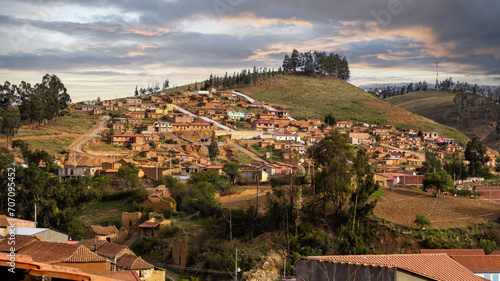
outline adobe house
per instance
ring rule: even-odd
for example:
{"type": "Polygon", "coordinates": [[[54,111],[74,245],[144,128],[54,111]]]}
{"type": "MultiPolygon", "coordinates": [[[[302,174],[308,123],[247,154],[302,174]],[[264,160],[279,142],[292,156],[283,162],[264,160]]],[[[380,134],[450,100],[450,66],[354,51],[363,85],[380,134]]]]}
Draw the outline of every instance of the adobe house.
{"type": "Polygon", "coordinates": [[[180,266],[186,266],[187,259],[188,253],[188,246],[187,244],[188,240],[187,238],[183,238],[181,239],[174,239],[172,246],[172,256],[174,264],[180,266]]]}
{"type": "Polygon", "coordinates": [[[176,209],[176,203],[174,199],[170,197],[163,198],[158,196],[149,196],[145,201],[141,203],[141,205],[146,206],[152,207],[155,212],[161,213],[164,211],[169,210],[171,211],[176,209]]]}
{"type": "Polygon", "coordinates": [[[143,214],[140,212],[122,212],[122,219],[121,219],[123,227],[130,232],[134,231],[143,219],[143,214]]]}
{"type": "MultiPolygon", "coordinates": [[[[87,273],[79,269],[63,266],[56,266],[39,262],[35,262],[30,256],[24,255],[16,255],[15,279],[8,279],[11,280],[85,280],[106,281],[127,280],[142,280],[140,279],[134,279],[134,272],[129,272],[125,271],[119,272],[101,272],[97,275],[87,273]]],[[[11,268],[9,264],[11,257],[6,253],[0,253],[0,276],[8,276],[12,274],[9,270],[11,268]]]]}
{"type": "Polygon", "coordinates": [[[152,221],[147,221],[139,225],[139,227],[141,231],[141,236],[145,236],[146,235],[156,237],[157,233],[160,229],[160,222],[155,222],[154,220],[152,221]]]}
{"type": "Polygon", "coordinates": [[[154,267],[154,266],[148,263],[141,258],[134,255],[128,254],[124,254],[117,263],[118,267],[123,270],[131,270],[136,271],[139,276],[141,280],[148,281],[161,281],[165,280],[165,271],[154,267]]]}
{"type": "MultiPolygon", "coordinates": [[[[111,264],[112,269],[110,270],[117,270],[117,261],[119,261],[122,256],[126,254],[134,255],[135,257],[135,253],[126,246],[113,243],[106,243],[108,242],[100,244],[95,252],[99,255],[107,259],[111,264]]],[[[86,245],[91,251],[92,249],[90,248],[86,245]]]]}
{"type": "Polygon", "coordinates": [[[111,242],[113,238],[117,235],[119,231],[118,230],[115,225],[109,226],[105,226],[91,225],[90,227],[95,237],[99,240],[106,240],[107,242],[111,242]]]}
{"type": "Polygon", "coordinates": [[[36,262],[69,267],[78,268],[87,273],[102,273],[110,271],[110,263],[104,258],[91,251],[83,245],[37,241],[19,251],[19,254],[31,256],[32,260],[36,262]]]}
{"type": "MultiPolygon", "coordinates": [[[[15,251],[13,252],[17,253],[20,250],[36,242],[41,241],[41,239],[35,236],[17,235],[16,234],[15,243],[15,251]]],[[[1,239],[0,242],[0,252],[10,253],[11,251],[12,245],[9,245],[9,240],[7,239],[1,239]]]]}

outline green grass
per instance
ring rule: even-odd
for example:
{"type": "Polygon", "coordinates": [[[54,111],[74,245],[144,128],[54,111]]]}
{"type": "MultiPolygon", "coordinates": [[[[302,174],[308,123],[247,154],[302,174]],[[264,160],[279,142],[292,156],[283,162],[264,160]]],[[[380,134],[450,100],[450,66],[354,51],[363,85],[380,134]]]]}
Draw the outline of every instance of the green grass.
{"type": "Polygon", "coordinates": [[[15,136],[15,138],[18,137],[37,136],[57,135],[60,135],[61,133],[50,131],[45,130],[42,128],[34,129],[30,129],[20,128],[15,136]]]}
{"type": "Polygon", "coordinates": [[[126,151],[133,151],[123,146],[119,146],[110,144],[106,144],[98,145],[89,144],[88,148],[92,150],[98,150],[96,151],[107,150],[126,151]]]}
{"type": "Polygon", "coordinates": [[[47,128],[54,129],[70,133],[84,134],[91,128],[95,125],[95,116],[85,115],[76,113],[71,116],[67,116],[59,117],[56,121],[46,125],[47,128]]]}
{"type": "Polygon", "coordinates": [[[113,200],[115,201],[98,202],[92,203],[86,206],[82,213],[82,217],[86,220],[92,223],[98,224],[99,222],[104,221],[111,219],[115,219],[120,218],[121,220],[121,213],[127,211],[127,207],[124,202],[124,200],[113,200]]]}
{"type": "MultiPolygon", "coordinates": [[[[451,127],[458,128],[457,115],[455,112],[453,99],[456,93],[439,91],[429,91],[427,92],[416,92],[398,96],[391,97],[385,100],[391,103],[414,113],[451,127]]],[[[483,138],[486,145],[496,150],[500,150],[500,139],[496,134],[495,130],[488,121],[483,112],[478,108],[471,113],[471,117],[470,126],[463,126],[459,130],[469,137],[477,135],[483,138]]],[[[468,139],[459,139],[463,145],[468,139]]],[[[449,135],[450,137],[457,138],[452,132],[449,135]]]]}
{"type": "Polygon", "coordinates": [[[339,79],[329,78],[315,78],[303,76],[287,75],[271,80],[257,82],[257,85],[251,85],[241,89],[250,93],[256,98],[271,103],[280,104],[286,106],[288,111],[295,117],[323,118],[328,113],[333,113],[337,119],[354,119],[358,118],[362,119],[371,118],[373,114],[384,114],[378,108],[370,108],[368,113],[362,101],[376,101],[377,98],[356,87],[346,82],[339,79]]]}
{"type": "Polygon", "coordinates": [[[29,144],[31,149],[34,150],[38,149],[43,150],[45,150],[50,153],[54,152],[58,152],[64,150],[66,150],[69,146],[75,139],[74,137],[64,137],[62,138],[55,136],[52,138],[45,138],[33,139],[25,140],[25,142],[29,144]]]}
{"type": "Polygon", "coordinates": [[[244,92],[250,93],[254,97],[269,103],[282,105],[294,118],[316,118],[323,119],[325,115],[332,113],[337,120],[356,120],[370,123],[391,124],[401,128],[429,131],[435,131],[446,137],[454,138],[460,143],[465,144],[468,138],[457,130],[416,114],[380,99],[352,85],[345,81],[333,78],[316,78],[304,76],[286,75],[277,78],[259,82],[255,85],[248,86],[240,89],[244,92]]]}
{"type": "Polygon", "coordinates": [[[240,165],[247,165],[251,164],[251,157],[238,150],[234,150],[233,153],[234,156],[240,165]]]}
{"type": "Polygon", "coordinates": [[[257,154],[262,157],[265,158],[265,152],[271,151],[271,156],[268,160],[273,163],[275,162],[279,162],[284,163],[284,159],[282,159],[281,154],[281,150],[278,150],[271,147],[272,148],[266,147],[264,148],[257,145],[250,146],[256,153],[257,154]]]}
{"type": "Polygon", "coordinates": [[[378,190],[371,195],[371,197],[372,197],[376,200],[380,200],[380,199],[385,193],[385,191],[381,189],[378,190]]]}

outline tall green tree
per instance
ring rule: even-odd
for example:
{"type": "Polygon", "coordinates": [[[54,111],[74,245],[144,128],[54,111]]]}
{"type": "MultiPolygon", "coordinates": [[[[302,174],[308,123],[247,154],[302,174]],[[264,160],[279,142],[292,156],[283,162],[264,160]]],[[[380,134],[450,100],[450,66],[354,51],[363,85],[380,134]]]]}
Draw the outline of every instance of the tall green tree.
{"type": "Polygon", "coordinates": [[[467,168],[465,164],[463,159],[459,158],[458,154],[454,154],[451,160],[448,161],[444,164],[443,169],[447,172],[456,180],[462,180],[467,178],[468,174],[467,168]]]}
{"type": "Polygon", "coordinates": [[[209,153],[209,157],[212,162],[213,162],[217,161],[217,157],[221,154],[220,153],[218,146],[218,143],[215,134],[213,134],[211,138],[211,142],[208,148],[209,153]]]}
{"type": "Polygon", "coordinates": [[[342,134],[335,130],[319,142],[309,149],[309,155],[312,155],[315,162],[315,166],[321,169],[315,177],[316,181],[316,189],[317,193],[321,193],[320,199],[323,206],[323,215],[325,217],[328,205],[332,205],[335,215],[343,215],[344,207],[352,191],[352,180],[353,176],[352,169],[352,163],[355,157],[354,152],[347,142],[347,136],[342,134]]]}
{"type": "Polygon", "coordinates": [[[442,166],[441,162],[437,157],[432,151],[427,151],[425,154],[425,160],[419,170],[419,174],[423,175],[427,173],[433,173],[442,170],[442,166]]]}
{"type": "Polygon", "coordinates": [[[235,162],[230,162],[225,164],[224,163],[223,170],[229,179],[231,184],[235,184],[236,179],[240,178],[240,167],[239,163],[235,162]]]}
{"type": "Polygon", "coordinates": [[[336,120],[333,114],[331,113],[330,113],[326,115],[324,119],[324,123],[328,125],[333,126],[336,124],[336,120]]]}
{"type": "Polygon", "coordinates": [[[128,163],[128,165],[120,167],[118,171],[117,175],[119,179],[119,184],[121,188],[125,189],[129,189],[138,188],[139,186],[139,168],[133,163],[128,163]]]}
{"type": "Polygon", "coordinates": [[[425,178],[423,181],[423,190],[425,191],[429,189],[434,189],[435,191],[435,197],[437,197],[438,192],[444,192],[448,190],[448,188],[453,187],[454,185],[453,179],[451,177],[446,171],[441,171],[430,173],[425,174],[425,178]]]}
{"type": "Polygon", "coordinates": [[[9,140],[16,134],[18,130],[21,125],[20,116],[18,108],[13,106],[9,105],[0,109],[0,118],[1,116],[0,125],[0,134],[4,135],[6,136],[7,148],[9,148],[9,140]]]}
{"type": "Polygon", "coordinates": [[[486,153],[487,151],[486,147],[480,140],[476,135],[468,142],[464,154],[466,160],[469,161],[468,169],[470,175],[475,176],[484,176],[489,172],[486,163],[490,160],[486,153]]]}
{"type": "MultiPolygon", "coordinates": [[[[88,187],[90,183],[90,178],[86,177],[80,178],[75,178],[62,181],[57,177],[53,175],[54,166],[52,157],[46,152],[42,150],[31,151],[26,143],[19,140],[13,141],[13,148],[17,148],[21,149],[21,155],[27,167],[16,164],[10,166],[14,167],[16,171],[15,182],[16,180],[16,216],[25,219],[33,220],[35,216],[35,205],[36,203],[38,227],[49,227],[69,234],[73,237],[79,238],[81,234],[76,230],[83,229],[83,222],[78,218],[85,204],[93,201],[97,198],[94,189],[88,187]],[[41,161],[46,162],[43,166],[41,161]]],[[[0,158],[10,162],[10,157],[4,158],[1,155],[0,158]]],[[[0,161],[0,164],[5,163],[5,161],[0,161]]]]}

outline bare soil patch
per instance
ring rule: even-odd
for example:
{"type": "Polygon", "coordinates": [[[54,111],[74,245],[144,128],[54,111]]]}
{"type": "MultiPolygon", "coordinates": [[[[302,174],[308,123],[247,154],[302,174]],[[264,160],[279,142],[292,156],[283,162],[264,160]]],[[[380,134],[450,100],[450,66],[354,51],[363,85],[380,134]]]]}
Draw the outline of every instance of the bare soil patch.
{"type": "Polygon", "coordinates": [[[430,193],[421,192],[403,189],[384,189],[385,193],[379,201],[374,210],[374,214],[379,217],[392,222],[396,224],[411,227],[417,227],[413,222],[417,214],[426,216],[431,222],[430,228],[434,228],[438,229],[464,227],[495,219],[500,217],[500,204],[483,200],[456,197],[449,195],[440,195],[436,198],[430,193]]]}

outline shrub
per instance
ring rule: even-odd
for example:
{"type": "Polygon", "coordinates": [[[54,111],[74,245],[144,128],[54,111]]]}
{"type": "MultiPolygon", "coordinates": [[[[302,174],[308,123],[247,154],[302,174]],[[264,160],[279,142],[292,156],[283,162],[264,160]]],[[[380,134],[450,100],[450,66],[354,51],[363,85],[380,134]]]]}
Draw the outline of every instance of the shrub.
{"type": "Polygon", "coordinates": [[[494,251],[498,249],[497,244],[495,241],[487,239],[481,239],[479,243],[479,247],[483,249],[487,255],[494,251]]]}
{"type": "Polygon", "coordinates": [[[461,189],[463,190],[458,190],[457,193],[459,196],[469,197],[471,196],[473,192],[471,190],[465,189],[461,189]]]}
{"type": "Polygon", "coordinates": [[[426,216],[422,215],[418,215],[417,213],[416,218],[414,221],[415,225],[416,223],[418,227],[419,225],[419,228],[423,228],[425,226],[429,226],[431,223],[429,219],[426,216]]]}

